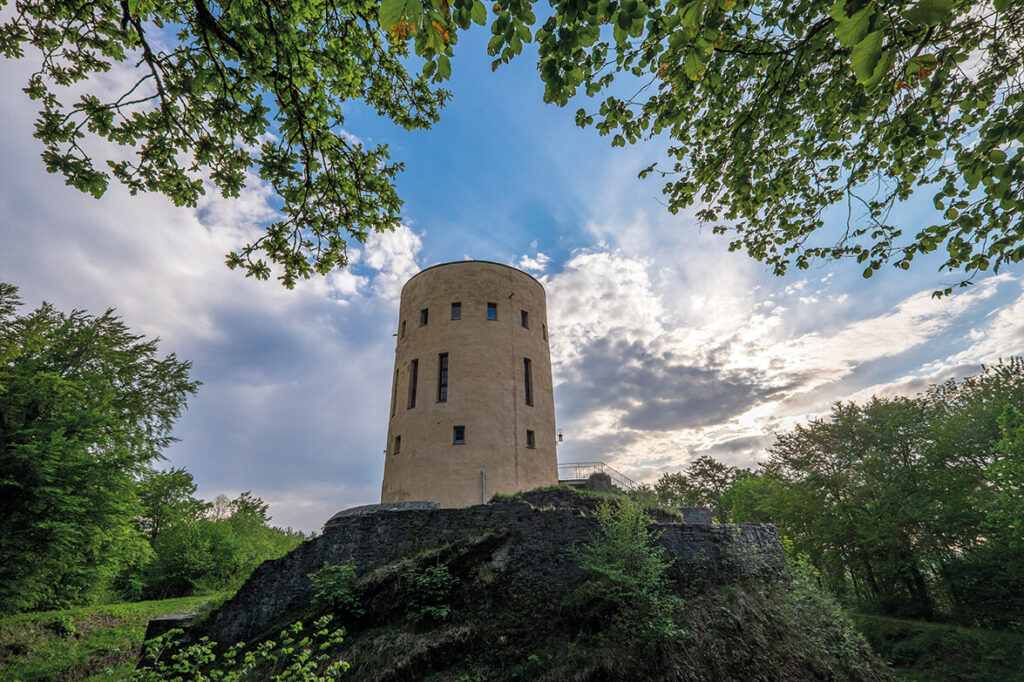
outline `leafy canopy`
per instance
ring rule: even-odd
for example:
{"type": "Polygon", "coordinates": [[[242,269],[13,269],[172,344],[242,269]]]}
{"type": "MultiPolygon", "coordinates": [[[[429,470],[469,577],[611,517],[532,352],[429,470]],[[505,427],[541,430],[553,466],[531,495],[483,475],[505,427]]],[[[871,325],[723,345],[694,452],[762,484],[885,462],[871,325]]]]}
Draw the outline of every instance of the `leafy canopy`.
{"type": "Polygon", "coordinates": [[[133,334],[110,310],[98,317],[79,311],[63,314],[46,303],[26,315],[18,315],[17,288],[0,282],[0,557],[0,612],[59,607],[83,601],[104,587],[117,572],[146,552],[145,542],[135,527],[140,510],[136,479],[172,440],[170,430],[199,384],[188,378],[190,364],[171,355],[159,358],[156,342],[133,334]]]}
{"type": "Polygon", "coordinates": [[[391,162],[386,146],[367,147],[343,130],[345,103],[359,99],[390,120],[408,129],[430,127],[449,94],[431,89],[425,78],[411,76],[404,67],[405,43],[389,41],[377,24],[377,3],[372,0],[75,0],[57,3],[40,0],[18,0],[0,28],[0,54],[7,58],[27,57],[39,62],[24,91],[41,106],[35,134],[42,142],[47,170],[64,175],[68,184],[99,197],[114,177],[132,191],[162,192],[179,205],[194,206],[207,189],[215,187],[225,196],[237,196],[254,172],[274,189],[280,201],[280,219],[267,227],[265,233],[227,258],[228,265],[265,280],[277,263],[283,283],[291,288],[297,279],[346,265],[346,240],[364,241],[370,232],[395,228],[401,203],[393,186],[401,164],[391,162]],[[126,155],[98,159],[91,141],[98,137],[127,147],[126,155]]]}
{"type": "MultiPolygon", "coordinates": [[[[887,263],[906,270],[917,255],[944,249],[943,269],[962,272],[965,285],[978,273],[1024,259],[1024,96],[1019,55],[1024,51],[1024,5],[1010,0],[836,0],[552,0],[542,19],[533,12],[535,0],[495,0],[488,49],[494,68],[521,53],[524,43],[537,39],[545,100],[563,106],[580,91],[602,100],[595,110],[577,110],[576,121],[623,145],[665,134],[670,162],[645,168],[640,175],[660,174],[670,212],[696,206],[698,216],[780,275],[820,259],[857,258],[867,278],[887,263]],[[892,209],[919,190],[930,192],[941,220],[905,235],[892,209]],[[837,233],[820,233],[829,215],[845,212],[845,228],[837,233]]],[[[396,226],[400,204],[393,182],[402,164],[391,162],[385,146],[367,148],[343,132],[345,102],[362,101],[406,129],[430,127],[449,94],[429,85],[449,77],[458,32],[489,18],[482,0],[110,0],[61,2],[21,0],[0,30],[0,53],[11,59],[31,52],[40,63],[25,91],[42,105],[36,131],[47,167],[81,190],[101,195],[112,176],[135,191],[161,191],[179,204],[193,205],[210,184],[227,196],[237,196],[253,168],[281,199],[281,217],[254,241],[228,256],[228,264],[265,279],[277,263],[284,283],[346,265],[346,241],[396,226]],[[106,158],[104,170],[87,150],[90,136],[129,147],[128,158],[106,158]],[[406,69],[409,44],[425,63],[417,76],[406,69]],[[86,92],[74,101],[75,84],[90,79],[86,92]]]]}
{"type": "MultiPolygon", "coordinates": [[[[619,147],[663,134],[669,138],[669,164],[643,169],[666,180],[663,190],[671,213],[696,205],[698,218],[713,224],[715,233],[732,234],[731,250],[743,249],[781,275],[790,267],[807,268],[814,259],[857,258],[868,278],[887,262],[906,270],[915,256],[944,248],[946,259],[940,269],[964,271],[964,286],[976,273],[1024,259],[1024,91],[1021,86],[1024,45],[1024,5],[1010,0],[836,0],[550,0],[551,12],[541,22],[532,11],[534,0],[496,0],[488,50],[495,68],[521,52],[523,43],[536,38],[545,100],[563,106],[580,91],[602,100],[595,110],[578,109],[576,120],[581,127],[593,127],[619,147]],[[931,194],[942,219],[914,234],[904,234],[892,210],[922,187],[931,194]],[[845,229],[837,234],[820,234],[831,208],[846,214],[845,229]]],[[[417,21],[416,52],[431,55],[421,36],[436,19],[418,0],[382,0],[381,21],[400,37],[417,21]]]]}

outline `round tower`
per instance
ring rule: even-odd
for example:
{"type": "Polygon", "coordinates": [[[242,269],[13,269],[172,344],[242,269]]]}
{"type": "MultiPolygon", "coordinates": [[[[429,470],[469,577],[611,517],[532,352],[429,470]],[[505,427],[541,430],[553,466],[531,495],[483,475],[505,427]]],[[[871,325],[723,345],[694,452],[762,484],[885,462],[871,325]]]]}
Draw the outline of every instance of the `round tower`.
{"type": "Polygon", "coordinates": [[[534,277],[512,267],[484,261],[461,261],[429,267],[412,277],[402,289],[381,502],[436,501],[444,507],[459,507],[482,503],[496,493],[509,493],[557,483],[554,410],[544,287],[534,277]]]}

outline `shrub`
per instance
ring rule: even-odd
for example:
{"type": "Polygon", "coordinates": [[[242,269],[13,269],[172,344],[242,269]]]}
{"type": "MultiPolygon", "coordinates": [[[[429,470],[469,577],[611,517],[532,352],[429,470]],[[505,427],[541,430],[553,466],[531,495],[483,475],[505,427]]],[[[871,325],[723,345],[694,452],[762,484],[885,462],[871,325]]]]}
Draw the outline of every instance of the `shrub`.
{"type": "Polygon", "coordinates": [[[452,592],[459,583],[459,577],[452,575],[446,564],[439,564],[422,568],[409,568],[404,575],[407,608],[406,619],[414,623],[419,623],[423,621],[442,622],[451,618],[454,613],[450,600],[452,592]]]}
{"type": "Polygon", "coordinates": [[[303,635],[303,625],[298,621],[279,634],[277,641],[267,640],[246,652],[244,643],[236,644],[219,654],[217,644],[206,638],[191,644],[179,642],[180,630],[173,630],[145,644],[143,654],[143,661],[146,666],[138,670],[129,678],[131,682],[161,682],[165,680],[216,680],[224,682],[238,682],[242,680],[273,680],[277,682],[323,682],[336,679],[351,667],[345,661],[331,660],[330,649],[336,649],[343,641],[344,629],[329,630],[331,616],[325,615],[314,623],[315,631],[310,635],[303,635]]]}
{"type": "Polygon", "coordinates": [[[317,607],[340,614],[362,615],[366,612],[359,607],[358,598],[354,591],[353,584],[355,577],[355,562],[353,558],[342,564],[326,564],[309,576],[311,580],[314,592],[314,602],[317,607]]]}
{"type": "Polygon", "coordinates": [[[601,532],[582,546],[578,553],[581,566],[590,574],[590,578],[580,585],[571,597],[575,602],[610,614],[612,631],[645,642],[661,641],[678,634],[677,618],[683,606],[683,600],[672,592],[666,580],[666,571],[672,563],[664,558],[664,549],[656,544],[661,534],[650,529],[651,521],[643,506],[636,501],[624,497],[600,503],[595,513],[601,532]]]}
{"type": "Polygon", "coordinates": [[[74,637],[76,633],[76,629],[73,622],[73,618],[67,614],[59,614],[56,618],[50,625],[50,629],[60,638],[65,640],[74,637]]]}

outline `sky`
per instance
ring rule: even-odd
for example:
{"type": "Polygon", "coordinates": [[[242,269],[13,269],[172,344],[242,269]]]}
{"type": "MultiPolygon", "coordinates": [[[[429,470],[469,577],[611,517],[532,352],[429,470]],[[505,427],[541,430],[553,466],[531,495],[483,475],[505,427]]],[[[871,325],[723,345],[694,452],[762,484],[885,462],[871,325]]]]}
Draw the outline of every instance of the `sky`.
{"type": "MultiPolygon", "coordinates": [[[[177,425],[163,465],[187,468],[205,499],[249,491],[269,502],[274,524],[312,531],[339,509],[379,501],[400,288],[420,268],[471,257],[521,267],[546,285],[561,462],[602,461],[637,481],[652,482],[706,453],[736,466],[754,466],[778,433],[827,413],[833,402],[915,394],[935,383],[980,372],[982,364],[1024,353],[1024,266],[1010,266],[938,301],[930,293],[960,279],[937,270],[941,260],[923,257],[908,271],[888,269],[865,281],[853,262],[827,263],[777,278],[687,214],[671,216],[661,203],[657,180],[637,180],[636,173],[658,157],[664,139],[623,150],[572,121],[578,101],[563,109],[541,103],[542,87],[530,52],[492,74],[479,31],[461,37],[448,88],[455,96],[432,131],[406,132],[353,104],[344,131],[368,143],[388,143],[393,158],[406,164],[397,186],[405,202],[402,226],[353,249],[349,268],[299,284],[294,291],[226,269],[223,258],[274,219],[272,192],[254,178],[237,200],[208,195],[196,209],[177,208],[159,194],[134,196],[115,184],[97,201],[46,173],[32,129],[36,110],[21,90],[33,66],[29,61],[0,63],[0,280],[16,284],[28,310],[47,300],[62,310],[115,308],[135,332],[160,338],[160,350],[193,362],[192,377],[204,383],[177,425]]],[[[918,197],[899,208],[905,233],[913,233],[936,219],[929,197],[918,197]]]]}

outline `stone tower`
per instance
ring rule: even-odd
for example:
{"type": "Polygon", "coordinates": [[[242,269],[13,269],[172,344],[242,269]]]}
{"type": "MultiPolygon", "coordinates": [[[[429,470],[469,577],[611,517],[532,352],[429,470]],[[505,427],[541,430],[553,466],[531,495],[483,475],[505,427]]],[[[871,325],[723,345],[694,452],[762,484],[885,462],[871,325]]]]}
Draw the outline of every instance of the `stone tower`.
{"type": "Polygon", "coordinates": [[[459,507],[482,503],[496,493],[509,493],[557,483],[553,395],[544,288],[535,278],[510,266],[484,261],[459,261],[427,268],[410,279],[402,289],[381,502],[436,501],[444,507],[459,507]]]}

